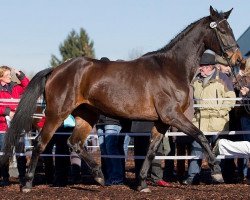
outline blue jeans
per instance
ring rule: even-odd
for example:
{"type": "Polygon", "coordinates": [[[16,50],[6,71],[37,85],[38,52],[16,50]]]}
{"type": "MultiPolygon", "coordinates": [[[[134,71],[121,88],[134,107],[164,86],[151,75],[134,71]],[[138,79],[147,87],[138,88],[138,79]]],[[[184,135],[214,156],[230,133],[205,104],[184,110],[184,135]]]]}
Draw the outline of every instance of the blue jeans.
{"type": "MultiPolygon", "coordinates": [[[[242,116],[240,120],[241,120],[241,127],[242,131],[250,131],[250,117],[248,116],[242,116]]],[[[249,159],[244,159],[243,170],[242,168],[244,177],[246,177],[250,178],[250,172],[248,168],[248,165],[249,159]]],[[[249,141],[250,143],[250,134],[243,134],[243,140],[245,141],[249,141]]]]}
{"type": "MultiPolygon", "coordinates": [[[[202,160],[201,159],[199,160],[190,160],[190,162],[188,170],[188,178],[194,181],[197,181],[194,179],[198,178],[197,179],[199,178],[199,174],[201,170],[201,164],[202,160]]],[[[203,152],[203,150],[199,143],[198,143],[195,141],[193,141],[191,145],[191,156],[198,156],[196,157],[202,156],[203,152]]]]}
{"type": "MultiPolygon", "coordinates": [[[[119,134],[121,130],[121,126],[117,125],[96,125],[101,155],[119,155],[124,156],[124,151],[123,147],[124,141],[124,137],[119,136],[119,134]]],[[[105,183],[108,185],[116,184],[120,184],[123,183],[125,175],[125,165],[124,158],[102,158],[102,169],[105,179],[105,183]]]]}
{"type": "Polygon", "coordinates": [[[130,141],[131,138],[130,137],[127,133],[125,136],[124,143],[124,145],[123,145],[125,157],[127,157],[128,153],[128,148],[130,141]]]}

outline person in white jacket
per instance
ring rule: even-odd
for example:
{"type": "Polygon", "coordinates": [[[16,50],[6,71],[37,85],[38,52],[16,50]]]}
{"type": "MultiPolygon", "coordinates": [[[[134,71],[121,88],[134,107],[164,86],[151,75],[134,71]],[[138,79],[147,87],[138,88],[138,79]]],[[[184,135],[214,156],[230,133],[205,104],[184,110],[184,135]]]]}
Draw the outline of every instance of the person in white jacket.
{"type": "Polygon", "coordinates": [[[229,156],[234,155],[241,157],[250,157],[250,142],[246,141],[233,141],[225,139],[219,139],[215,148],[217,148],[218,151],[220,151],[215,154],[219,155],[217,154],[229,156]]]}
{"type": "MultiPolygon", "coordinates": [[[[242,157],[246,157],[250,158],[250,142],[248,141],[233,141],[225,139],[218,139],[214,148],[213,147],[213,151],[216,156],[218,155],[233,156],[242,157]]],[[[248,172],[248,176],[246,178],[245,182],[248,184],[250,184],[250,175],[248,172]]]]}

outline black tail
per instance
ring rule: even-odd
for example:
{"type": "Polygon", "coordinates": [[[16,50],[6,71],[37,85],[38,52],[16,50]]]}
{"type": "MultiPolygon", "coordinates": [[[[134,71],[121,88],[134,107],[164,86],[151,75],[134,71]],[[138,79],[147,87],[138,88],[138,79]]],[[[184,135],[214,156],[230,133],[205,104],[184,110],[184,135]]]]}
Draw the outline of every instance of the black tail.
{"type": "Polygon", "coordinates": [[[53,68],[47,68],[37,73],[32,79],[26,89],[20,101],[14,116],[12,120],[9,128],[6,133],[4,143],[3,151],[4,155],[0,157],[0,163],[3,164],[7,162],[12,154],[13,150],[13,146],[14,148],[18,142],[20,138],[21,133],[25,130],[30,130],[32,122],[32,115],[35,113],[37,104],[37,100],[43,93],[45,88],[45,84],[48,76],[50,75],[53,70],[53,68]]]}

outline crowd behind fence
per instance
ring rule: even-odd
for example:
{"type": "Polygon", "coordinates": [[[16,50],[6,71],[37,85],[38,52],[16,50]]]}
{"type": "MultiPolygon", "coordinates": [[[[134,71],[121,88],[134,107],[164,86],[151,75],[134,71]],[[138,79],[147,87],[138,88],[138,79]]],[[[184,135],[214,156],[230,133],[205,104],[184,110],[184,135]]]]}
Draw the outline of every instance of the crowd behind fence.
{"type": "MultiPolygon", "coordinates": [[[[94,151],[99,148],[98,141],[98,137],[96,133],[92,132],[88,137],[86,141],[85,145],[87,148],[89,152],[94,151]]],[[[249,98],[243,98],[245,99],[239,98],[212,98],[208,99],[202,99],[203,101],[230,100],[237,101],[247,100],[247,103],[244,101],[244,103],[237,103],[234,105],[235,107],[242,106],[250,106],[250,104],[248,104],[249,98]]],[[[204,135],[208,136],[215,135],[229,135],[246,134],[250,134],[250,131],[223,131],[221,132],[204,132],[204,135]]],[[[156,156],[155,159],[178,160],[185,159],[189,160],[190,159],[202,159],[205,157],[189,156],[156,156]]],[[[20,100],[18,99],[0,99],[0,105],[18,104],[20,100]]],[[[35,139],[38,133],[39,132],[29,132],[24,134],[24,140],[29,141],[35,139]]],[[[118,134],[121,136],[125,136],[126,134],[132,137],[135,136],[150,136],[150,135],[149,131],[148,133],[122,133],[118,134]]],[[[219,155],[218,154],[217,159],[234,158],[248,158],[248,156],[237,156],[233,155],[231,156],[219,155]]],[[[171,136],[186,136],[186,134],[181,132],[166,132],[165,137],[171,136]]],[[[125,158],[128,159],[143,159],[146,157],[144,156],[133,156],[129,155],[125,158]]],[[[108,155],[102,155],[102,157],[111,158],[123,158],[126,156],[108,155]]],[[[41,118],[46,115],[43,114],[45,113],[36,113],[31,117],[36,118],[41,118]]],[[[37,101],[37,106],[45,107],[45,102],[41,99],[37,101]]],[[[41,154],[41,156],[71,156],[69,155],[63,155],[52,153],[54,154],[41,154]]],[[[26,156],[31,154],[31,151],[26,151],[26,153],[15,153],[15,155],[26,156]]],[[[194,108],[205,107],[208,105],[197,104],[194,104],[194,108]]],[[[24,149],[31,149],[33,146],[26,145],[24,149]]],[[[61,133],[54,133],[57,134],[70,134],[72,133],[64,132],[66,133],[59,132],[61,133]]],[[[134,146],[130,144],[128,147],[133,148],[134,146]]],[[[214,107],[218,106],[222,107],[219,105],[215,104],[214,107]]],[[[29,144],[31,142],[25,142],[25,144],[29,144]]],[[[4,154],[0,151],[0,155],[4,154]]],[[[0,134],[4,133],[0,131],[0,134]]],[[[222,106],[226,106],[228,105],[224,105],[222,106]]]]}

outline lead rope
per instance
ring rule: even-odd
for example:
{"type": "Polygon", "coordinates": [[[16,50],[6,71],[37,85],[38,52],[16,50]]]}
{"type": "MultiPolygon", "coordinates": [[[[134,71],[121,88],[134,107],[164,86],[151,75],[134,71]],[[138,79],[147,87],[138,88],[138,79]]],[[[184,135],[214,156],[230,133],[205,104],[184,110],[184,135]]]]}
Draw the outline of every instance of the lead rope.
{"type": "MultiPolygon", "coordinates": [[[[242,103],[244,108],[248,115],[249,114],[250,116],[250,101],[248,97],[246,96],[242,96],[242,98],[241,103],[242,103]]],[[[239,89],[243,87],[240,81],[238,80],[236,75],[230,62],[228,58],[227,57],[225,58],[227,62],[231,69],[231,71],[234,77],[236,82],[236,86],[240,87],[239,88],[239,89]]]]}

